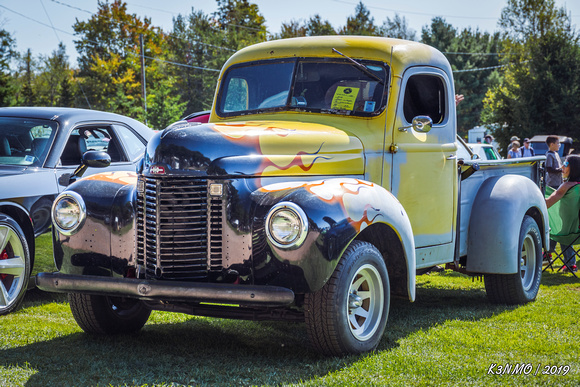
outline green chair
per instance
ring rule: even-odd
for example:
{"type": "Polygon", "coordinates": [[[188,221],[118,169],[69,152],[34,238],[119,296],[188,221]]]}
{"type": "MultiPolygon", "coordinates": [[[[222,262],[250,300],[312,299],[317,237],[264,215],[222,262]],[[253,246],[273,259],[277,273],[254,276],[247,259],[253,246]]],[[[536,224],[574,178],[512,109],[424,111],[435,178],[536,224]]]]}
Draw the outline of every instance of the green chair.
{"type": "MultiPolygon", "coordinates": [[[[569,262],[573,256],[564,261],[564,252],[568,249],[572,249],[575,255],[580,258],[580,252],[574,248],[574,244],[580,243],[580,184],[571,187],[561,199],[548,209],[550,232],[550,239],[568,246],[568,247],[559,253],[553,259],[550,257],[544,271],[550,268],[554,270],[554,263],[558,260],[562,261],[563,265],[557,270],[559,271],[566,267],[576,277],[578,276],[571,269],[569,262]]],[[[549,197],[556,189],[546,186],[545,198],[549,197]]]]}

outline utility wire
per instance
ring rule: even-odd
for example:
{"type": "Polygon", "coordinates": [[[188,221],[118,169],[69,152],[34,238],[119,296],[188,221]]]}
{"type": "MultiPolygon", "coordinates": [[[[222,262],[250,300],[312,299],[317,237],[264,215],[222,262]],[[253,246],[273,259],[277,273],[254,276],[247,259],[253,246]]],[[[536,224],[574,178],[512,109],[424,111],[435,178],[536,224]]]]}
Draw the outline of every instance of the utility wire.
{"type": "MultiPolygon", "coordinates": [[[[497,20],[497,17],[488,17],[466,16],[442,15],[438,14],[437,16],[432,13],[419,12],[411,11],[404,11],[393,9],[386,8],[375,6],[369,6],[365,5],[366,8],[378,9],[380,10],[398,13],[405,14],[409,14],[425,16],[433,16],[431,17],[439,16],[449,18],[473,19],[488,20],[497,20]]],[[[359,3],[354,3],[349,1],[339,0],[332,0],[336,2],[347,4],[356,6],[359,3]]]]}

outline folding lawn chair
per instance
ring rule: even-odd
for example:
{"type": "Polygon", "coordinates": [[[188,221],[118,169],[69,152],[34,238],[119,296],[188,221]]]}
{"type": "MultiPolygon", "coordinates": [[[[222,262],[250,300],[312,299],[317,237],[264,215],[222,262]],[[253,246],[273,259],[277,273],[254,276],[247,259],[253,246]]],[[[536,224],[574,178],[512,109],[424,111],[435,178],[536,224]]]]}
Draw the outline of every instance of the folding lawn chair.
{"type": "MultiPolygon", "coordinates": [[[[571,248],[575,255],[580,258],[580,251],[574,249],[574,244],[580,243],[580,184],[578,184],[568,190],[562,198],[548,209],[550,232],[550,239],[568,246],[553,258],[549,257],[547,266],[543,270],[550,268],[554,271],[554,263],[559,260],[564,264],[556,271],[562,270],[565,266],[575,277],[579,278],[569,265],[569,261],[575,256],[573,255],[565,261],[564,252],[571,248]]],[[[555,189],[550,187],[546,187],[545,197],[549,197],[555,189]]]]}

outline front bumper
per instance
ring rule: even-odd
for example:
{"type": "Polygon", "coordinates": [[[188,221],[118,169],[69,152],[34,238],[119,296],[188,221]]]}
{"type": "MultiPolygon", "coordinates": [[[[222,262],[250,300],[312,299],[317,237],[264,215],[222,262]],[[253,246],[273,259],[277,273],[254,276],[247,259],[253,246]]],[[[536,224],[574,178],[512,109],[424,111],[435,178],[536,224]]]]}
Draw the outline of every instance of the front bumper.
{"type": "Polygon", "coordinates": [[[182,282],[178,281],[146,280],[131,278],[119,278],[83,275],[72,275],[57,272],[53,273],[39,273],[36,277],[36,284],[39,289],[50,292],[65,293],[83,293],[119,297],[126,297],[149,300],[236,304],[253,307],[280,307],[290,305],[294,300],[294,292],[287,288],[271,286],[238,285],[226,284],[182,282]]]}

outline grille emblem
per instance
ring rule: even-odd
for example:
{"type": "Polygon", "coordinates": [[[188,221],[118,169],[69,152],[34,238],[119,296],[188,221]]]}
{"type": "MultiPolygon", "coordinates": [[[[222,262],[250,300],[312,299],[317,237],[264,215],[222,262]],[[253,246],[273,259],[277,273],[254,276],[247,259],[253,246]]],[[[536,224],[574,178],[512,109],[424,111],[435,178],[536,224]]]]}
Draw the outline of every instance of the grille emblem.
{"type": "Polygon", "coordinates": [[[150,172],[153,174],[165,174],[165,168],[162,166],[154,166],[150,168],[150,172]]]}

